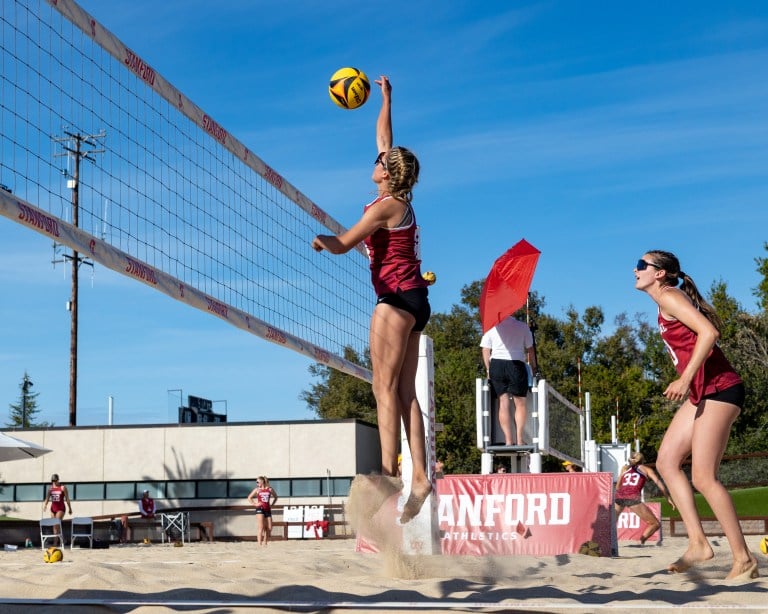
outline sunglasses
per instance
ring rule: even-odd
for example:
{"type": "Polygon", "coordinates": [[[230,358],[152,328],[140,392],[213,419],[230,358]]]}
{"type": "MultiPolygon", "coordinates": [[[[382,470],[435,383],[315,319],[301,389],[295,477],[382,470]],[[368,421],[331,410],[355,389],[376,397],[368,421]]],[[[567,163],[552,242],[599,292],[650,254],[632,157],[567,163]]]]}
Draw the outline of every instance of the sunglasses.
{"type": "Polygon", "coordinates": [[[387,171],[386,161],[385,163],[384,157],[386,152],[380,152],[376,158],[374,163],[374,167],[377,164],[381,164],[382,168],[387,171]]]}
{"type": "Polygon", "coordinates": [[[638,271],[642,271],[646,269],[650,266],[655,268],[659,270],[661,269],[661,267],[652,263],[646,261],[642,259],[638,260],[635,267],[638,271]]]}

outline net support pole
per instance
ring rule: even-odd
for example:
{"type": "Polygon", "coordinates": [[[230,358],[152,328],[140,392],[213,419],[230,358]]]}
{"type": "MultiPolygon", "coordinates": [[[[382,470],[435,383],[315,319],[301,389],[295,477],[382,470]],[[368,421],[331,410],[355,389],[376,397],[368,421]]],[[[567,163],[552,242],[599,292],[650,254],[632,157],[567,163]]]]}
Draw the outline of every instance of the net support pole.
{"type": "Polygon", "coordinates": [[[478,449],[482,450],[481,457],[481,474],[486,475],[493,472],[493,462],[494,456],[488,449],[491,442],[491,403],[490,384],[488,378],[476,378],[476,413],[477,445],[478,449]]]}
{"type": "Polygon", "coordinates": [[[531,389],[533,410],[531,415],[532,421],[532,431],[534,434],[532,442],[533,446],[533,450],[530,456],[529,471],[533,474],[542,473],[542,456],[539,445],[540,439],[539,426],[542,416],[540,398],[538,394],[539,384],[544,385],[544,380],[539,381],[534,377],[531,389]]]}
{"type": "MultiPolygon", "coordinates": [[[[403,526],[403,548],[405,553],[434,555],[441,553],[437,517],[437,486],[435,476],[436,453],[435,444],[434,358],[432,338],[422,334],[420,338],[418,364],[416,376],[416,392],[421,411],[424,428],[427,469],[427,474],[432,484],[433,496],[426,502],[417,516],[403,526]]],[[[404,486],[401,504],[405,502],[410,492],[413,463],[404,428],[401,428],[402,470],[404,486]]]]}

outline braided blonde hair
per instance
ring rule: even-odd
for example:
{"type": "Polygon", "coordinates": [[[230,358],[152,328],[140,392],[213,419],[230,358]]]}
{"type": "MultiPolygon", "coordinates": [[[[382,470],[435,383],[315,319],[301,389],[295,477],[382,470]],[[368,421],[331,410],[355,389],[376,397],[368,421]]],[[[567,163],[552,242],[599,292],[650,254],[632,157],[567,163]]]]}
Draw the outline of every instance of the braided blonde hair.
{"type": "Polygon", "coordinates": [[[419,162],[415,155],[409,150],[405,148],[397,146],[389,150],[385,159],[385,167],[389,176],[388,187],[390,195],[409,204],[410,206],[412,199],[412,188],[418,181],[420,167],[419,162]]]}

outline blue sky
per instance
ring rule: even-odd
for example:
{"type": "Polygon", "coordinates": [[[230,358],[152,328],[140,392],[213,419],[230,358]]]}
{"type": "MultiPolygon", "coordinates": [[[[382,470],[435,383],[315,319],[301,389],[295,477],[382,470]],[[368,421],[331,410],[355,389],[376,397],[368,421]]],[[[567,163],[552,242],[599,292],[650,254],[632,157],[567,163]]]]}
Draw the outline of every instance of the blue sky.
{"type": "MultiPolygon", "coordinates": [[[[655,2],[640,4],[585,2],[376,2],[135,0],[129,8],[115,0],[83,0],[80,5],[180,90],[342,224],[352,225],[373,189],[370,178],[375,153],[374,126],[380,98],[376,89],[364,107],[346,112],[331,104],[326,80],[340,66],[354,65],[373,78],[385,73],[392,79],[395,142],[413,149],[423,163],[414,201],[423,237],[423,269],[436,271],[438,282],[430,291],[434,311],[447,313],[460,299],[461,286],[485,277],[494,259],[522,237],[542,251],[532,287],[546,298],[546,312],[560,317],[568,307],[602,306],[610,324],[618,313],[654,315],[651,300],[634,290],[633,263],[649,248],[673,250],[702,290],[721,278],[746,309],[755,311],[756,257],[766,256],[768,220],[768,7],[762,2],[655,2]]],[[[178,391],[219,401],[231,420],[312,419],[298,395],[310,385],[309,362],[99,267],[81,272],[78,424],[106,423],[108,396],[114,396],[116,424],[172,421],[178,391]]],[[[0,412],[19,399],[19,384],[26,369],[35,384],[42,419],[67,425],[69,385],[69,278],[61,264],[53,269],[50,241],[2,219],[0,233],[5,250],[0,269],[4,291],[0,329],[0,412]]]]}

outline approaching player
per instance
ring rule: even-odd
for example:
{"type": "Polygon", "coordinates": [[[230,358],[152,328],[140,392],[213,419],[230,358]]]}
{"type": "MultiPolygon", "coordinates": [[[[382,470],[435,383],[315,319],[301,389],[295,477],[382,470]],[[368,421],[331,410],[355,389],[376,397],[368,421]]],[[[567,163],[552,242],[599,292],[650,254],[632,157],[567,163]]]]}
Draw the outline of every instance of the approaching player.
{"type": "Polygon", "coordinates": [[[667,568],[672,572],[683,572],[695,564],[712,558],[715,554],[705,535],[695,503],[692,486],[681,466],[690,454],[692,483],[707,501],[723,529],[733,555],[733,566],[726,579],[749,579],[758,577],[758,562],[747,547],[731,497],[718,478],[718,469],[728,440],[731,427],[743,407],[745,395],[744,384],[716,344],[719,337],[719,319],[713,307],[704,301],[692,279],[682,271],[677,257],[668,252],[654,250],[645,254],[635,267],[636,289],[646,292],[658,306],[658,322],[663,340],[670,354],[679,377],[669,384],[663,394],[669,399],[682,402],[664,435],[655,465],[668,488],[684,522],[689,540],[687,551],[667,568]]]}
{"type": "MultiPolygon", "coordinates": [[[[369,255],[372,282],[378,298],[371,319],[369,341],[382,456],[381,471],[384,476],[397,477],[398,434],[401,417],[413,461],[411,491],[400,519],[402,523],[410,521],[418,512],[432,491],[426,472],[425,434],[415,384],[420,336],[430,316],[427,285],[420,272],[420,257],[418,251],[418,229],[412,203],[412,190],[419,177],[419,162],[412,152],[405,148],[392,146],[391,85],[386,75],[374,82],[381,87],[382,103],[376,126],[377,153],[372,178],[378,189],[378,197],[365,207],[363,215],[352,228],[338,236],[318,235],[311,243],[316,251],[326,250],[333,254],[344,254],[364,240],[369,255]]],[[[381,485],[393,494],[403,487],[386,478],[381,485]]]]}
{"type": "Polygon", "coordinates": [[[265,475],[257,477],[257,485],[250,493],[247,498],[250,503],[256,507],[257,535],[258,544],[265,547],[268,543],[272,528],[272,515],[271,508],[276,504],[278,497],[275,491],[270,485],[265,475]]]}
{"type": "MultiPolygon", "coordinates": [[[[51,485],[44,500],[42,509],[44,513],[50,501],[50,510],[51,518],[63,519],[66,509],[71,516],[72,514],[72,509],[67,487],[60,483],[58,474],[51,475],[51,485]]],[[[63,536],[58,537],[61,546],[63,546],[63,536]]],[[[54,527],[54,531],[58,532],[58,527],[54,527]]]]}
{"type": "Polygon", "coordinates": [[[647,526],[640,539],[642,545],[660,528],[660,523],[649,507],[641,501],[642,491],[648,477],[656,484],[675,510],[674,503],[669,496],[667,489],[652,468],[645,465],[645,456],[638,451],[629,456],[629,464],[622,467],[616,483],[616,489],[614,501],[616,516],[620,514],[624,508],[628,508],[647,524],[647,526]]]}

